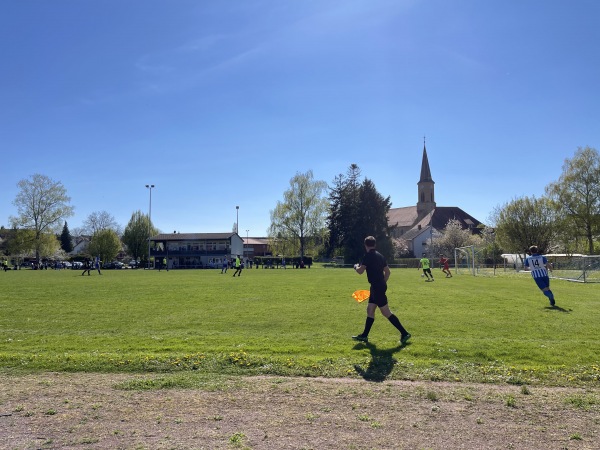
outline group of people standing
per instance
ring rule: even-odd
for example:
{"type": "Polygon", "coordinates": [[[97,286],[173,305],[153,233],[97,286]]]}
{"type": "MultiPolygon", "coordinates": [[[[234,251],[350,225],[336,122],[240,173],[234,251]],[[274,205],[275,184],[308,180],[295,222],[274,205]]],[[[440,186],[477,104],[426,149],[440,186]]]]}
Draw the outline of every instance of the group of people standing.
{"type": "Polygon", "coordinates": [[[96,269],[99,275],[102,275],[101,270],[100,259],[101,258],[97,257],[92,261],[90,258],[86,259],[83,263],[83,269],[84,269],[81,275],[83,276],[87,272],[88,276],[90,275],[90,271],[94,268],[96,269]]]}

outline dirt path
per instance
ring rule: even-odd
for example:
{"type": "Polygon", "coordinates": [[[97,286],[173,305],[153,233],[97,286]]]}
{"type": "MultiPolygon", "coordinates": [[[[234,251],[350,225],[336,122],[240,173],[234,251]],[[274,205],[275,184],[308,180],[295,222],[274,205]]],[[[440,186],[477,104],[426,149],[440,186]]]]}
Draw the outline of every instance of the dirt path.
{"type": "Polygon", "coordinates": [[[254,449],[600,449],[600,389],[548,388],[451,383],[395,382],[373,383],[357,380],[255,377],[242,379],[219,390],[166,389],[158,391],[132,391],[115,388],[117,384],[137,377],[132,375],[78,374],[51,373],[17,377],[3,376],[0,388],[0,449],[219,449],[245,448],[254,449]]]}

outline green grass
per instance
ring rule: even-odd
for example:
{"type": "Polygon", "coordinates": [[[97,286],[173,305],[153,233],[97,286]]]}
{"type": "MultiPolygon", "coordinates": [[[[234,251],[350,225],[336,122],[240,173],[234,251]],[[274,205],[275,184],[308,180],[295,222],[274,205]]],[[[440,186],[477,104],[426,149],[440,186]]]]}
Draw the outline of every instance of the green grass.
{"type": "Polygon", "coordinates": [[[0,368],[5,373],[58,371],[202,374],[218,373],[223,375],[256,374],[343,377],[361,377],[375,381],[388,379],[502,382],[517,384],[578,385],[600,381],[600,369],[597,357],[597,325],[600,321],[600,287],[557,280],[551,282],[559,308],[552,310],[528,274],[517,274],[488,277],[457,276],[445,280],[436,269],[437,281],[427,284],[415,269],[392,269],[388,292],[391,308],[414,337],[406,347],[399,346],[397,330],[378,313],[367,345],[350,340],[350,336],[363,330],[366,305],[354,302],[350,295],[356,289],[369,288],[365,275],[359,276],[350,269],[327,269],[316,266],[303,270],[245,270],[241,278],[220,274],[220,270],[159,271],[105,271],[103,275],[81,276],[79,271],[37,271],[25,270],[0,273],[0,368]]]}

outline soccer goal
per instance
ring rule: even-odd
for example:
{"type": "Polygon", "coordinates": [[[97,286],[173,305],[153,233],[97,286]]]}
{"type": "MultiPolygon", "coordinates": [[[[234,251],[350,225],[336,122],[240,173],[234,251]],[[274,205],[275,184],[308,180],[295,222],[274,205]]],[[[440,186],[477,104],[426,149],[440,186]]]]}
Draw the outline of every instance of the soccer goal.
{"type": "Polygon", "coordinates": [[[476,275],[475,258],[475,248],[472,244],[472,246],[458,247],[454,249],[455,273],[460,274],[470,274],[474,276],[476,275]]]}
{"type": "Polygon", "coordinates": [[[553,266],[553,270],[550,274],[551,277],[571,281],[586,283],[600,283],[600,256],[575,255],[557,254],[549,254],[545,256],[553,266]]]}

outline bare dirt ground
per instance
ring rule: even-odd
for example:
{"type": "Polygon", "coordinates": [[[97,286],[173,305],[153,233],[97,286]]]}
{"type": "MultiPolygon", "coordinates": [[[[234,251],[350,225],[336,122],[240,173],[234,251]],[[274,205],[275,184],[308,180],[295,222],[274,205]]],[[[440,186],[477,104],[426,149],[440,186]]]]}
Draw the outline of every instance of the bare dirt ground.
{"type": "Polygon", "coordinates": [[[243,378],[218,390],[166,389],[155,391],[121,390],[116,385],[128,380],[142,378],[134,375],[49,373],[23,376],[2,376],[0,387],[0,448],[7,449],[415,449],[600,449],[600,387],[583,389],[530,387],[453,383],[404,382],[390,381],[375,383],[362,380],[263,377],[243,378]]]}

